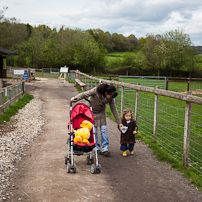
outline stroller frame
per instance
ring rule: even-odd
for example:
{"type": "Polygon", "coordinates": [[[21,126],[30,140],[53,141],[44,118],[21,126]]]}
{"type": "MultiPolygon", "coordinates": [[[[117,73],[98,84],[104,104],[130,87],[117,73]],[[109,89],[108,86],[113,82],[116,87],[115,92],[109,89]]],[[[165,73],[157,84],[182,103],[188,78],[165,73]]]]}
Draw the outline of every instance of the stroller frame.
{"type": "MultiPolygon", "coordinates": [[[[67,140],[68,150],[67,156],[64,157],[64,161],[66,165],[66,169],[67,173],[73,172],[71,173],[76,173],[76,165],[74,162],[74,155],[80,156],[81,155],[87,155],[86,162],[87,165],[91,165],[90,168],[90,172],[93,174],[99,174],[101,171],[101,166],[98,162],[98,155],[96,147],[95,149],[95,144],[92,145],[88,147],[88,146],[77,145],[75,144],[73,139],[75,135],[73,126],[71,118],[72,108],[73,110],[72,103],[71,101],[70,104],[70,119],[69,132],[69,136],[67,140]],[[75,148],[76,150],[73,149],[75,148]]],[[[95,143],[95,134],[94,123],[91,124],[93,124],[92,131],[93,129],[93,134],[92,133],[90,134],[94,136],[93,137],[95,143]]],[[[85,97],[85,100],[89,102],[91,111],[93,114],[92,106],[91,102],[87,99],[85,97]]],[[[76,106],[75,104],[74,108],[76,106]]]]}

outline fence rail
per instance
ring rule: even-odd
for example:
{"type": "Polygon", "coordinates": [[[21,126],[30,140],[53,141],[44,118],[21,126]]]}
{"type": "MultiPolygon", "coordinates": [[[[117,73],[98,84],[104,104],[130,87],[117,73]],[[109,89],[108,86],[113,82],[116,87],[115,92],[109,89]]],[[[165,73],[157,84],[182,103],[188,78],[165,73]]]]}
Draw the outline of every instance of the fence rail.
{"type": "Polygon", "coordinates": [[[128,76],[120,75],[119,77],[119,81],[123,81],[131,84],[135,84],[140,83],[140,85],[145,86],[152,87],[159,86],[160,89],[166,89],[166,77],[164,76],[128,76]]]}
{"type": "Polygon", "coordinates": [[[168,90],[169,81],[170,82],[186,82],[187,84],[187,91],[191,91],[189,90],[196,91],[202,91],[202,78],[192,78],[176,77],[167,77],[166,80],[166,90],[168,90]]]}
{"type": "Polygon", "coordinates": [[[177,93],[177,92],[160,89],[157,87],[149,87],[110,80],[100,79],[83,73],[77,70],[78,71],[71,71],[71,78],[75,78],[79,79],[86,84],[86,90],[90,89],[96,86],[100,83],[106,83],[116,85],[121,87],[120,94],[116,99],[116,104],[120,114],[124,108],[129,107],[135,111],[135,118],[138,122],[139,127],[143,134],[150,138],[171,154],[177,159],[181,161],[186,169],[194,170],[202,177],[202,114],[201,116],[202,108],[202,98],[188,94],[177,93]],[[130,92],[126,91],[127,88],[135,90],[135,92],[130,92]],[[164,97],[168,97],[165,101],[164,97]]]}
{"type": "Polygon", "coordinates": [[[10,106],[10,104],[15,103],[18,98],[24,94],[25,87],[25,83],[23,80],[22,82],[12,85],[9,86],[4,88],[1,88],[0,93],[0,111],[1,113],[5,111],[3,110],[10,106]]]}

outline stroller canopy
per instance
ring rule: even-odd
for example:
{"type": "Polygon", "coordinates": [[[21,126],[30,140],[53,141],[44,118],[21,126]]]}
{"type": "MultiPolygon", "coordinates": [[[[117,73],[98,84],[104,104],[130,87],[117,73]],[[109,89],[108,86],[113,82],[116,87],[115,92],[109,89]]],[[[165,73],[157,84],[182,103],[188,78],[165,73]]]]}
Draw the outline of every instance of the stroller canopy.
{"type": "Polygon", "coordinates": [[[89,119],[91,120],[88,120],[92,123],[94,123],[94,119],[93,114],[89,107],[86,105],[82,103],[78,103],[80,104],[75,105],[71,112],[70,119],[71,121],[77,117],[79,115],[83,115],[89,119]]]}

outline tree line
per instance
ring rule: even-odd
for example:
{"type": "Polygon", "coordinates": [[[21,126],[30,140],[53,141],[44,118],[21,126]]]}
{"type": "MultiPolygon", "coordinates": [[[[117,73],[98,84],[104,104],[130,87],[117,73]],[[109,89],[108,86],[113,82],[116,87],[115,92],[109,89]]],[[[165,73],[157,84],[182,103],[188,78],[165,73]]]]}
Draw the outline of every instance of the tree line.
{"type": "Polygon", "coordinates": [[[85,72],[102,72],[106,69],[111,73],[115,72],[118,73],[124,70],[131,70],[131,72],[146,72],[160,75],[162,71],[165,72],[171,72],[176,70],[181,71],[193,71],[197,66],[196,52],[193,48],[189,35],[180,30],[172,30],[160,35],[147,34],[147,36],[138,39],[132,34],[127,37],[121,34],[105,32],[100,29],[90,29],[85,31],[78,29],[70,29],[63,26],[58,30],[55,28],[52,29],[45,25],[41,25],[34,27],[28,24],[19,23],[15,18],[8,19],[4,17],[5,8],[0,11],[0,47],[17,52],[20,55],[14,56],[9,56],[7,59],[7,65],[25,67],[30,67],[38,69],[49,67],[58,68],[65,65],[69,66],[72,69],[79,69],[85,72]],[[106,58],[106,54],[112,52],[125,52],[127,51],[136,53],[127,55],[121,60],[117,59],[109,63],[106,58]]]}

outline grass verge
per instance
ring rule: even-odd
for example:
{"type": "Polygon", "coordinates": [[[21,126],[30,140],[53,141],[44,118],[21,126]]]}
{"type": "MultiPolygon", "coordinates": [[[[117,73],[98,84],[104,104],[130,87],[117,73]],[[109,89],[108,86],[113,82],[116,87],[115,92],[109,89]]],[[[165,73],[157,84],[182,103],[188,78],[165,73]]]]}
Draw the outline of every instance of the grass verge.
{"type": "Polygon", "coordinates": [[[161,145],[157,144],[155,144],[153,140],[148,138],[149,137],[144,136],[140,134],[139,134],[135,137],[139,140],[144,142],[144,144],[146,144],[153,150],[153,154],[155,154],[156,158],[160,161],[166,162],[170,164],[172,167],[172,168],[177,170],[181,172],[184,176],[185,177],[190,180],[190,183],[195,185],[196,186],[198,190],[202,191],[202,182],[200,178],[192,171],[188,170],[186,170],[182,163],[183,162],[181,162],[163,149],[161,145]]]}
{"type": "Polygon", "coordinates": [[[26,104],[30,102],[34,97],[35,96],[31,95],[25,93],[23,97],[22,98],[18,98],[20,99],[15,103],[10,106],[3,114],[0,114],[0,124],[4,123],[6,120],[6,122],[10,121],[10,118],[15,115],[18,111],[18,110],[23,108],[26,104]]]}

